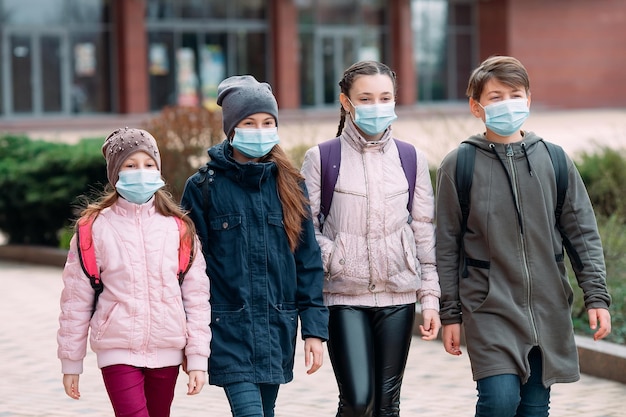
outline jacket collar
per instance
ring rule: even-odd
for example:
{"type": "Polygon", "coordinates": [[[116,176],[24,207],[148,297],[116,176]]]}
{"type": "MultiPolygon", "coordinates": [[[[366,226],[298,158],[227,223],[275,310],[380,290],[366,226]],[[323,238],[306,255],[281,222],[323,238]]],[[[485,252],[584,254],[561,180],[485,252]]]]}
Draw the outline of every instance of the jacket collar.
{"type": "Polygon", "coordinates": [[[146,218],[156,214],[155,199],[154,195],[145,204],[137,204],[130,202],[126,200],[120,196],[115,204],[111,205],[111,210],[117,214],[124,216],[137,216],[142,218],[146,218]]]}
{"type": "Polygon", "coordinates": [[[211,159],[209,163],[210,168],[221,172],[230,179],[244,187],[260,188],[262,183],[275,174],[276,166],[275,162],[251,162],[243,164],[234,160],[232,156],[232,148],[228,140],[224,140],[222,143],[210,148],[208,152],[211,159]]]}
{"type": "Polygon", "coordinates": [[[350,116],[346,115],[344,130],[341,135],[343,136],[348,144],[360,153],[364,151],[370,151],[377,150],[381,152],[386,152],[390,145],[391,141],[391,127],[387,128],[380,140],[374,142],[372,141],[368,141],[360,134],[350,116]]]}

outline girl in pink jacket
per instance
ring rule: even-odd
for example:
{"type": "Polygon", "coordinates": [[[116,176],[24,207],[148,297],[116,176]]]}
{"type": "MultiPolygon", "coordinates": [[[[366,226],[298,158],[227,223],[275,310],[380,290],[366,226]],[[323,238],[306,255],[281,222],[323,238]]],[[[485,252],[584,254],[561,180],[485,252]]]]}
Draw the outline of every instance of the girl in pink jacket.
{"type": "Polygon", "coordinates": [[[211,337],[210,328],[209,280],[206,274],[204,256],[194,256],[181,284],[177,278],[179,245],[187,239],[194,242],[195,253],[200,253],[200,244],[193,224],[165,190],[160,170],[161,161],[155,139],[147,131],[126,128],[116,130],[108,136],[102,148],[107,164],[107,174],[109,182],[102,197],[84,210],[78,223],[90,221],[96,260],[104,288],[94,304],[95,292],[81,266],[77,235],[72,238],[63,275],[64,288],[61,295],[60,328],[58,332],[58,356],[62,363],[63,383],[66,394],[74,399],[80,399],[79,376],[82,372],[88,336],[116,416],[151,417],[169,417],[180,365],[184,362],[189,376],[188,395],[198,394],[205,383],[211,337]],[[177,216],[185,227],[185,233],[181,238],[177,216]]]}

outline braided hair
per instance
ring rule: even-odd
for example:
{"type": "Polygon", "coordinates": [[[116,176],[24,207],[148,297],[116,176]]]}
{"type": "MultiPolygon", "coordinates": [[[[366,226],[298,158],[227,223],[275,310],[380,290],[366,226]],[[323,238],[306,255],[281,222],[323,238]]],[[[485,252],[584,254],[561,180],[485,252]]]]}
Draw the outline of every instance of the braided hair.
{"type": "MultiPolygon", "coordinates": [[[[394,88],[394,97],[396,93],[396,74],[386,65],[377,61],[360,61],[350,66],[349,68],[345,70],[342,78],[339,83],[341,93],[349,97],[349,92],[356,78],[363,75],[374,75],[379,74],[388,75],[392,80],[394,88]]],[[[346,112],[342,105],[340,107],[340,120],[336,136],[340,136],[343,130],[345,124],[346,112]]]]}

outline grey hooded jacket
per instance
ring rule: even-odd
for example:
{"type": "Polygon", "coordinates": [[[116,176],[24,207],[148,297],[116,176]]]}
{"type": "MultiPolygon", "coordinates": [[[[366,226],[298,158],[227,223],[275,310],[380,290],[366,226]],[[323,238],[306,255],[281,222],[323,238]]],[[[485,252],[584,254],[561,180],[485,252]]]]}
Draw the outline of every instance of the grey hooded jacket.
{"type": "MultiPolygon", "coordinates": [[[[464,253],[461,253],[461,214],[455,181],[457,150],[452,151],[444,159],[437,173],[437,260],[441,289],[441,318],[443,324],[463,323],[468,351],[475,381],[490,376],[510,373],[519,375],[524,383],[529,376],[528,353],[532,347],[539,346],[543,356],[543,383],[547,387],[556,382],[572,382],[579,379],[578,359],[571,320],[572,289],[568,283],[561,236],[555,223],[555,209],[557,194],[555,175],[548,151],[538,136],[531,132],[526,132],[521,142],[506,144],[489,143],[482,134],[473,136],[467,140],[477,146],[467,230],[463,237],[464,253]],[[461,275],[465,257],[470,260],[467,278],[461,275]]],[[[584,268],[575,274],[583,293],[586,308],[608,308],[611,299],[607,291],[603,253],[594,213],[584,184],[573,162],[567,157],[569,183],[561,218],[562,227],[583,261],[584,268]]]]}

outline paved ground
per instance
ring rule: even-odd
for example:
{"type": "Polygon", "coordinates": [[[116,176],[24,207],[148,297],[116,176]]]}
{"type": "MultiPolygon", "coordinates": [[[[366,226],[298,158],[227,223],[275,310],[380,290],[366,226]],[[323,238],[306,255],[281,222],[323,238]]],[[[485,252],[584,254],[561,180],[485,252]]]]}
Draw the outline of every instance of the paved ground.
{"type": "MultiPolygon", "coordinates": [[[[59,297],[62,286],[60,268],[29,265],[0,261],[0,376],[0,417],[51,417],[80,416],[99,417],[112,416],[112,410],[92,353],[87,354],[85,372],[81,378],[81,400],[75,401],[65,396],[61,381],[60,364],[56,357],[56,337],[59,297]]],[[[466,354],[459,358],[446,354],[439,341],[426,342],[414,337],[403,386],[401,408],[403,416],[472,416],[475,399],[475,391],[466,354]]],[[[551,405],[552,415],[562,417],[612,417],[625,416],[626,385],[584,375],[578,383],[554,385],[551,405]]],[[[304,370],[301,344],[297,350],[295,380],[280,389],[276,417],[303,417],[334,416],[336,410],[337,390],[329,359],[318,373],[308,376],[304,370]]],[[[230,416],[228,404],[221,389],[208,386],[196,397],[185,396],[185,378],[180,376],[171,417],[208,416],[230,416]]]]}

